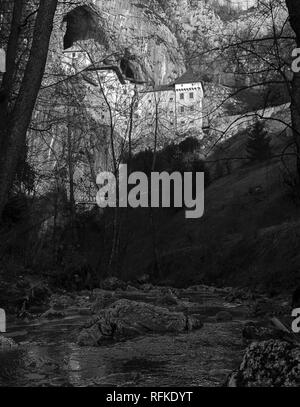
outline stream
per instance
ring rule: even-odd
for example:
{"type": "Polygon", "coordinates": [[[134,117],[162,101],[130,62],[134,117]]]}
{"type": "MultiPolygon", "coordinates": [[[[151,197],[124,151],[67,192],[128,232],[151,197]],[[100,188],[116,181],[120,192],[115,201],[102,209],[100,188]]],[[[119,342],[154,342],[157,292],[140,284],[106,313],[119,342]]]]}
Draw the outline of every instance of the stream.
{"type": "MultiPolygon", "coordinates": [[[[39,319],[28,322],[17,320],[8,320],[7,337],[11,331],[19,347],[10,351],[0,352],[0,386],[98,386],[135,387],[192,386],[223,386],[230,372],[238,367],[241,361],[243,352],[246,346],[242,339],[242,329],[247,319],[247,308],[242,305],[234,305],[225,301],[222,295],[204,290],[181,294],[197,305],[197,314],[205,324],[201,329],[186,333],[162,335],[158,334],[149,334],[125,341],[108,343],[96,348],[80,347],[76,344],[76,332],[90,317],[71,310],[64,319],[48,320],[39,319]],[[226,322],[217,322],[214,316],[220,311],[230,311],[233,320],[226,322]]],[[[126,293],[128,298],[137,300],[135,293],[126,293]]]]}

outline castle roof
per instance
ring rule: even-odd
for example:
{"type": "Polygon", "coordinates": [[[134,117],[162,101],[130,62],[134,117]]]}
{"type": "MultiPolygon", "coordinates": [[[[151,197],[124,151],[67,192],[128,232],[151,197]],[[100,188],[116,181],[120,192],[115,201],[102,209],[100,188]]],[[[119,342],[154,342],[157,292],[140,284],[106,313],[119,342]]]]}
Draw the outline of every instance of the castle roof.
{"type": "Polygon", "coordinates": [[[180,77],[174,81],[174,83],[175,85],[180,84],[184,84],[193,83],[202,82],[201,79],[200,74],[194,73],[193,71],[189,70],[188,70],[180,77]]]}
{"type": "Polygon", "coordinates": [[[185,84],[196,83],[202,82],[200,75],[195,73],[190,70],[188,70],[181,76],[171,83],[166,85],[160,85],[154,88],[144,91],[144,93],[158,92],[165,91],[170,91],[175,90],[175,85],[181,84],[185,84]]]}

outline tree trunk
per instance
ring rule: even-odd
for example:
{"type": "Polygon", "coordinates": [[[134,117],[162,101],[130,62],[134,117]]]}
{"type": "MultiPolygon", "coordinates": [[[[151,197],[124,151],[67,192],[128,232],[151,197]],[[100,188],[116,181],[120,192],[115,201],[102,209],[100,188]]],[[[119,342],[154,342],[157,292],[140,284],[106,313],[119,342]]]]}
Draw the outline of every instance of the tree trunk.
{"type": "MultiPolygon", "coordinates": [[[[20,39],[20,27],[22,19],[23,8],[24,4],[23,0],[14,2],[10,32],[8,40],[6,56],[6,69],[1,86],[0,95],[1,93],[0,102],[0,119],[1,127],[4,126],[7,120],[9,112],[9,103],[12,91],[15,73],[16,71],[16,59],[19,41],[20,39]]],[[[0,146],[3,141],[0,137],[0,146]]]]}
{"type": "MultiPolygon", "coordinates": [[[[293,75],[292,85],[291,100],[291,112],[293,132],[296,146],[297,156],[297,167],[298,179],[300,179],[300,73],[295,72],[293,75]]],[[[286,0],[287,5],[290,19],[290,23],[296,35],[296,43],[298,48],[300,48],[300,2],[295,0],[286,0]]]]}
{"type": "Polygon", "coordinates": [[[71,227],[72,241],[74,244],[75,240],[75,228],[76,208],[75,202],[74,183],[74,167],[73,165],[74,159],[73,155],[74,143],[71,125],[71,120],[70,111],[68,111],[67,137],[67,146],[68,144],[67,158],[69,178],[69,193],[70,215],[71,227]]]}
{"type": "Polygon", "coordinates": [[[53,26],[53,22],[58,0],[40,0],[38,13],[36,19],[31,50],[29,58],[13,111],[1,125],[0,130],[1,149],[0,154],[0,219],[7,200],[8,194],[12,186],[19,157],[26,144],[26,135],[31,119],[32,114],[41,84],[47,59],[49,44],[53,26]]]}

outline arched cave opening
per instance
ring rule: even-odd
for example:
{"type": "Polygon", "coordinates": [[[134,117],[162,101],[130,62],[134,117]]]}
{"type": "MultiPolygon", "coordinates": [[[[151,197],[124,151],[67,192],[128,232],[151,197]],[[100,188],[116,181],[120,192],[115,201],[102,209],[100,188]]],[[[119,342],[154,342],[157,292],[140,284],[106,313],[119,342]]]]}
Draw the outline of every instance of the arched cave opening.
{"type": "Polygon", "coordinates": [[[74,43],[78,41],[83,40],[93,39],[103,45],[107,48],[108,44],[106,36],[102,26],[101,25],[101,20],[98,14],[90,7],[86,5],[75,7],[73,10],[66,14],[63,20],[67,25],[66,32],[64,38],[64,48],[65,50],[71,47],[74,43]]]}

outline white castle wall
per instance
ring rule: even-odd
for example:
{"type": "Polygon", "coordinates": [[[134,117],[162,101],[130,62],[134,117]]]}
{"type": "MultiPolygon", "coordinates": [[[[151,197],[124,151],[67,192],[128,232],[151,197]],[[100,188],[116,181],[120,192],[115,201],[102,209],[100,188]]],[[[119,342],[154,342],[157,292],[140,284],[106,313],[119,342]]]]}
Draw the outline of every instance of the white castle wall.
{"type": "Polygon", "coordinates": [[[194,82],[196,83],[177,84],[169,89],[144,92],[142,90],[137,116],[140,120],[137,121],[138,125],[135,129],[135,133],[147,136],[153,135],[155,127],[158,126],[158,132],[160,136],[167,139],[173,138],[177,135],[184,135],[191,131],[196,133],[199,138],[203,137],[202,129],[203,123],[203,90],[201,82],[194,82]]]}
{"type": "Polygon", "coordinates": [[[207,0],[207,3],[210,4],[218,5],[224,7],[226,7],[231,10],[247,10],[252,7],[256,7],[258,5],[259,1],[260,0],[207,0]]]}

